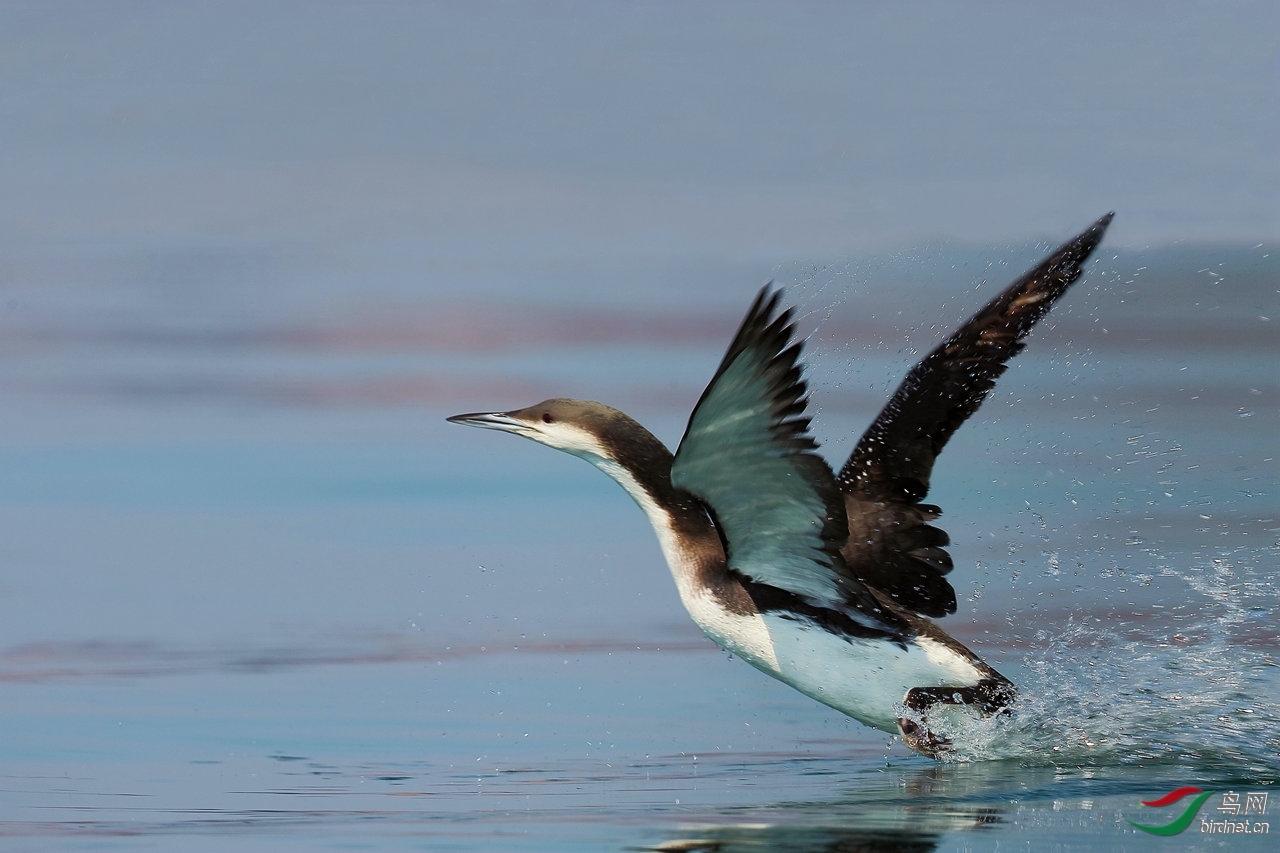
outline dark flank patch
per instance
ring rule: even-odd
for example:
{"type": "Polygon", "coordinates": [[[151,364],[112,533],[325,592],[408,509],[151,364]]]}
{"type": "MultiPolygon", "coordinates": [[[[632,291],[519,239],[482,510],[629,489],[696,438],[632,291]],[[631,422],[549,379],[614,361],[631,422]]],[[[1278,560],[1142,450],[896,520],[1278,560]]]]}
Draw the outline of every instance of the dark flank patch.
{"type": "MultiPolygon", "coordinates": [[[[858,621],[845,612],[817,606],[790,592],[770,585],[755,582],[744,578],[743,586],[758,612],[774,614],[782,618],[798,622],[808,622],[829,633],[849,639],[867,639],[891,642],[906,651],[907,633],[874,627],[858,621]]],[[[873,617],[882,623],[892,620],[892,615],[882,610],[873,617]]]]}

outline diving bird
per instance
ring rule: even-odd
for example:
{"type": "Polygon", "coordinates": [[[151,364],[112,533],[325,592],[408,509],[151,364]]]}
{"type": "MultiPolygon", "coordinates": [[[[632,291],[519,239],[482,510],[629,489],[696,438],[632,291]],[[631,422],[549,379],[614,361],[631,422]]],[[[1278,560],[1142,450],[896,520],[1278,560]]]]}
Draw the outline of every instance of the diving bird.
{"type": "Polygon", "coordinates": [[[953,748],[945,720],[958,713],[976,719],[1007,712],[1017,693],[1012,683],[930,620],[956,612],[956,595],[946,576],[952,568],[947,534],[932,524],[942,510],[925,502],[935,459],[959,426],[979,408],[1027,334],[1077,278],[1113,218],[1110,212],[1006,288],[912,368],[836,474],[818,453],[805,412],[807,392],[800,365],[801,343],[793,341],[792,309],[779,311],[781,292],[767,284],[757,296],[692,414],[676,453],[625,413],[598,402],[556,398],[519,410],[455,415],[450,422],[513,433],[585,459],[618,482],[644,511],[655,530],[683,604],[696,624],[718,645],[780,681],[866,725],[897,735],[912,749],[937,759],[953,748]]]}

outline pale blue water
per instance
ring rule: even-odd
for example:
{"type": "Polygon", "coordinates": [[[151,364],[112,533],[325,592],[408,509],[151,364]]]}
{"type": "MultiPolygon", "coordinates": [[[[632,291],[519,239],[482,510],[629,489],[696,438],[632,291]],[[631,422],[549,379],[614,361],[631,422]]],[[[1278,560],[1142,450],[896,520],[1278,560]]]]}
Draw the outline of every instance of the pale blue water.
{"type": "Polygon", "coordinates": [[[0,804],[0,850],[741,850],[1270,849],[1269,836],[1145,836],[1125,821],[1164,823],[1173,813],[1140,804],[1184,785],[1216,791],[1199,816],[1216,817],[1226,792],[1280,794],[1278,395],[1280,276],[1274,3],[1109,5],[1070,14],[1023,8],[610,4],[0,4],[0,804]],[[446,425],[444,416],[570,394],[614,403],[673,443],[755,290],[771,277],[786,285],[806,328],[816,433],[838,463],[914,359],[1043,252],[1113,207],[1118,215],[1091,273],[1053,314],[939,462],[931,498],[945,508],[961,610],[945,624],[1023,687],[1020,715],[997,731],[973,731],[961,761],[937,765],[724,657],[687,622],[643,516],[617,487],[582,463],[514,438],[446,425]]]}
{"type": "MultiPolygon", "coordinates": [[[[963,762],[938,766],[723,657],[686,622],[645,520],[619,489],[585,465],[526,442],[444,424],[452,411],[522,404],[554,392],[607,397],[674,439],[757,281],[728,289],[722,303],[670,323],[667,310],[601,302],[587,322],[559,323],[579,310],[567,296],[539,290],[502,305],[403,303],[366,290],[364,316],[309,317],[305,302],[267,317],[235,318],[238,291],[209,294],[198,312],[118,281],[105,311],[86,282],[12,283],[4,330],[3,561],[0,685],[6,734],[0,747],[0,845],[21,849],[249,849],[616,850],[698,839],[725,848],[831,849],[884,842],[891,849],[998,849],[1007,844],[1155,849],[1179,842],[1136,833],[1122,818],[1143,819],[1141,803],[1182,785],[1274,791],[1280,776],[1280,669],[1277,664],[1274,261],[1264,249],[1204,248],[1223,284],[1192,271],[1191,250],[1109,253],[1009,371],[998,392],[943,456],[934,489],[952,536],[962,610],[947,623],[1024,688],[1022,715],[996,733],[976,733],[963,762]],[[519,344],[494,346],[467,333],[480,321],[523,331],[519,344]]],[[[797,274],[793,293],[810,325],[817,429],[841,456],[910,360],[941,333],[915,326],[907,306],[977,304],[987,292],[940,265],[918,291],[875,289],[853,261],[836,271],[797,274]]]]}

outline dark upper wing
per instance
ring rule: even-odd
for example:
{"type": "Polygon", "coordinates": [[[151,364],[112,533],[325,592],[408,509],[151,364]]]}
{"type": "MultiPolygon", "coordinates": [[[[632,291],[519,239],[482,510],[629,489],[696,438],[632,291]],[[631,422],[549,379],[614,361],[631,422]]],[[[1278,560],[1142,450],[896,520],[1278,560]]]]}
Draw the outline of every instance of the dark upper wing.
{"type": "Polygon", "coordinates": [[[851,604],[866,624],[882,630],[889,627],[873,614],[880,608],[845,567],[839,550],[848,535],[842,497],[829,466],[818,454],[804,415],[805,387],[798,362],[800,344],[792,342],[791,310],[774,317],[781,293],[764,288],[757,297],[712,380],[694,410],[672,465],[672,484],[697,496],[711,510],[724,540],[730,568],[752,580],[799,595],[820,606],[844,610],[851,604]]]}
{"type": "Polygon", "coordinates": [[[859,442],[837,477],[845,498],[851,534],[843,554],[854,575],[912,610],[935,617],[956,611],[955,593],[944,576],[953,566],[943,547],[950,541],[944,532],[928,524],[941,510],[920,502],[928,492],[932,467],[942,448],[963,422],[979,408],[1009,360],[1023,348],[1022,339],[1082,273],[1084,263],[1098,245],[1114,214],[1108,213],[1005,289],[913,368],[859,442]]]}

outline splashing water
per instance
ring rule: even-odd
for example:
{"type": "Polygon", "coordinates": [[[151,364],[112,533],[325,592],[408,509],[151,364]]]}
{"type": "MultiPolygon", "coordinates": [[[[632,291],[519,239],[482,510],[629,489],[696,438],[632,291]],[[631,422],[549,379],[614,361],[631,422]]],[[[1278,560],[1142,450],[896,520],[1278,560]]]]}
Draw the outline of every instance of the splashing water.
{"type": "Polygon", "coordinates": [[[1179,762],[1256,779],[1280,779],[1280,666],[1276,628],[1277,596],[1274,580],[1259,569],[1249,569],[1223,557],[1212,559],[1203,573],[1175,573],[1186,583],[1188,600],[1200,605],[1193,619],[1179,622],[1179,633],[1160,641],[1134,634],[1133,628],[1077,612],[1049,644],[1027,653],[1016,679],[1020,694],[1011,714],[985,718],[959,714],[930,717],[931,728],[954,744],[944,759],[957,762],[1013,758],[1032,764],[1114,765],[1147,762],[1179,762]]]}

